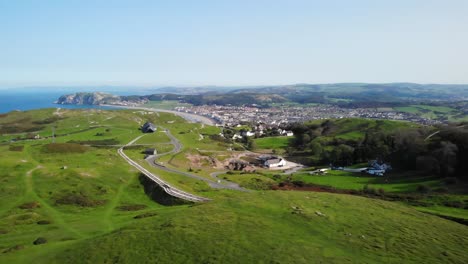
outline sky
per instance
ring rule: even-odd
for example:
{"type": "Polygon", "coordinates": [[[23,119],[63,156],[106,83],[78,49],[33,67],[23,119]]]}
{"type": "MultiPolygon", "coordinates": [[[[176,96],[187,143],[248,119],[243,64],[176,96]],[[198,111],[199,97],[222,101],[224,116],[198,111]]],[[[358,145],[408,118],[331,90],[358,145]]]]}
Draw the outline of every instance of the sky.
{"type": "Polygon", "coordinates": [[[222,1],[189,0],[143,1],[30,0],[0,0],[0,87],[43,85],[63,86],[98,85],[186,86],[203,85],[235,86],[242,85],[266,85],[307,83],[368,82],[468,83],[468,0],[442,0],[377,0],[274,1],[250,0],[222,1]]]}

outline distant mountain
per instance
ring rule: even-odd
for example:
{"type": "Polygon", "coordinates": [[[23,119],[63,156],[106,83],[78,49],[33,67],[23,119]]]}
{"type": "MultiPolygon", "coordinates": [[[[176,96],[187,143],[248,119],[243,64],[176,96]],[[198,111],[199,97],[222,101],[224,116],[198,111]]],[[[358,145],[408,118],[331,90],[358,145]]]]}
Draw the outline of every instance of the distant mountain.
{"type": "Polygon", "coordinates": [[[336,84],[303,84],[251,87],[216,87],[212,86],[200,87],[167,87],[153,90],[151,95],[141,95],[119,96],[101,92],[87,93],[78,93],[61,96],[56,103],[63,104],[86,104],[90,105],[103,104],[139,103],[147,101],[174,100],[195,105],[242,105],[253,104],[264,106],[274,103],[292,102],[301,104],[310,103],[329,103],[352,107],[379,107],[394,106],[404,103],[448,101],[468,101],[468,85],[423,84],[405,83],[372,84],[366,83],[338,83],[336,84]]]}

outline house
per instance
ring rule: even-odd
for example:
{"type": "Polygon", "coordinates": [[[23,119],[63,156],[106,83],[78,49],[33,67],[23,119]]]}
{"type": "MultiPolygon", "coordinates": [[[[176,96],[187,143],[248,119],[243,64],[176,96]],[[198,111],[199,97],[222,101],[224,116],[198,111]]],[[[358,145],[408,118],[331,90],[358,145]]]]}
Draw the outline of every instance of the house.
{"type": "Polygon", "coordinates": [[[369,168],[366,170],[365,171],[366,173],[371,175],[380,176],[384,176],[385,170],[381,170],[369,168]]]}
{"type": "Polygon", "coordinates": [[[286,131],[286,136],[290,137],[288,136],[294,136],[294,133],[291,131],[286,131]]]}
{"type": "Polygon", "coordinates": [[[372,160],[368,162],[370,168],[378,170],[383,170],[384,172],[392,169],[392,167],[388,164],[384,163],[380,163],[376,160],[372,160]]]}
{"type": "Polygon", "coordinates": [[[270,159],[265,161],[264,166],[268,168],[282,167],[286,165],[286,161],[284,159],[280,158],[276,158],[274,159],[270,159]]]}
{"type": "Polygon", "coordinates": [[[233,140],[238,139],[242,139],[242,136],[238,134],[234,134],[232,138],[233,140]]]}
{"type": "Polygon", "coordinates": [[[251,131],[244,131],[246,132],[242,132],[242,136],[244,136],[251,137],[255,135],[255,133],[251,131]]]}
{"type": "Polygon", "coordinates": [[[376,160],[372,160],[370,161],[369,162],[369,166],[365,171],[367,174],[379,176],[384,176],[384,174],[388,171],[392,169],[392,167],[388,164],[384,163],[380,163],[376,160]]]}
{"type": "Polygon", "coordinates": [[[141,131],[144,133],[152,133],[156,131],[157,129],[155,125],[149,122],[147,122],[141,127],[141,131]]]}

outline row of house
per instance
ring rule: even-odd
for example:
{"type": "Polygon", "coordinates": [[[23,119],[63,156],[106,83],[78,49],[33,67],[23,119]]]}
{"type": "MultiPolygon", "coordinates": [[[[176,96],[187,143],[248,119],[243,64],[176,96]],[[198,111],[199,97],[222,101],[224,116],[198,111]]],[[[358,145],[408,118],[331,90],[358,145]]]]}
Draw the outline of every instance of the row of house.
{"type": "MultiPolygon", "coordinates": [[[[240,139],[241,139],[244,137],[251,137],[256,136],[256,135],[261,137],[261,136],[265,135],[264,131],[263,130],[259,130],[255,131],[250,130],[248,131],[242,131],[238,133],[235,133],[232,137],[233,140],[240,139]]],[[[294,135],[294,133],[292,131],[288,130],[284,130],[279,128],[277,131],[279,136],[287,136],[289,137],[294,135]]],[[[222,132],[220,135],[222,136],[222,132]]]]}

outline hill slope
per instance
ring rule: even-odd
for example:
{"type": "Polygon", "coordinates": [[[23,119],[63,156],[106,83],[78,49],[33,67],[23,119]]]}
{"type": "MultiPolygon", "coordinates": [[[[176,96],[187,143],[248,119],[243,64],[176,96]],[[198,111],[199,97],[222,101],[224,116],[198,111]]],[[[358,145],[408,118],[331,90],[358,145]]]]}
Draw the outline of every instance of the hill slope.
{"type": "MultiPolygon", "coordinates": [[[[172,173],[164,174],[165,179],[189,191],[211,198],[211,202],[200,204],[162,205],[152,200],[156,192],[149,194],[148,187],[137,172],[117,155],[117,145],[126,143],[142,134],[137,128],[147,120],[171,130],[187,149],[199,148],[208,151],[222,151],[228,147],[207,138],[201,139],[195,131],[209,131],[213,134],[220,132],[213,128],[184,122],[181,118],[169,114],[140,111],[62,110],[47,109],[35,111],[10,113],[0,118],[0,124],[8,126],[19,123],[14,132],[4,131],[0,139],[0,200],[0,263],[152,263],[308,263],[315,262],[338,263],[392,263],[404,261],[408,263],[467,263],[468,227],[417,211],[409,207],[389,202],[347,195],[320,193],[284,191],[260,191],[244,192],[212,189],[204,182],[172,173]],[[48,136],[53,124],[57,136],[54,144],[48,136]],[[27,139],[31,130],[43,139],[27,139]]],[[[155,133],[140,143],[154,142],[158,147],[169,141],[167,135],[155,133]]],[[[143,163],[143,156],[138,149],[128,149],[129,155],[143,163]]]]}

